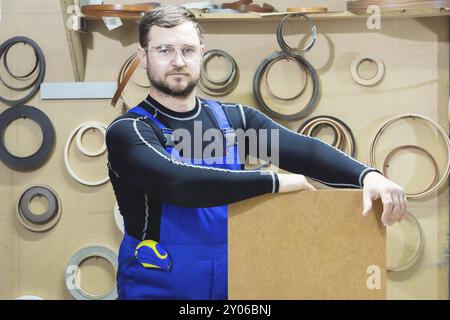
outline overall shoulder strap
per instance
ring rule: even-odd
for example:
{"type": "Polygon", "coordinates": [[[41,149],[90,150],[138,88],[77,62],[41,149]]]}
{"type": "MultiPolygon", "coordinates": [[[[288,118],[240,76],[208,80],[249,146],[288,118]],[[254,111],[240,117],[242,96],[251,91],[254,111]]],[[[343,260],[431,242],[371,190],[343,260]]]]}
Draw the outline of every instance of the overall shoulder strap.
{"type": "Polygon", "coordinates": [[[156,124],[163,136],[164,147],[173,147],[174,143],[172,137],[172,130],[164,125],[151,114],[146,110],[140,106],[136,106],[128,111],[130,113],[134,113],[142,116],[148,119],[155,124],[156,124]]]}
{"type": "Polygon", "coordinates": [[[208,99],[206,99],[207,104],[210,106],[222,132],[223,132],[224,136],[226,140],[227,146],[231,146],[236,144],[236,136],[235,132],[228,119],[222,107],[218,102],[208,99]]]}

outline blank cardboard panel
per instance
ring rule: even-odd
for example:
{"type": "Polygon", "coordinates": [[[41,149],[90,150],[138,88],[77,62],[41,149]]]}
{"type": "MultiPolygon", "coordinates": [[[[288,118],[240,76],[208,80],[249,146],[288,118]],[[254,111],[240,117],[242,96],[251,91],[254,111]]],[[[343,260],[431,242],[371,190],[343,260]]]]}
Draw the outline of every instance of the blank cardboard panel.
{"type": "Polygon", "coordinates": [[[324,190],[320,191],[305,191],[287,194],[269,195],[262,196],[231,205],[229,211],[229,299],[386,299],[386,231],[380,220],[382,208],[381,203],[375,202],[373,212],[366,218],[362,217],[362,192],[350,190],[324,190]]]}

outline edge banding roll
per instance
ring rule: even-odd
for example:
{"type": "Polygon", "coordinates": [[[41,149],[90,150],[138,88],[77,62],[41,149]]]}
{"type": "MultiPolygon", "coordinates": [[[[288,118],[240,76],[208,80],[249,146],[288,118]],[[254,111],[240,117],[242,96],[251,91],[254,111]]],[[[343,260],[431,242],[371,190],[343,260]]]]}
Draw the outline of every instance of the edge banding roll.
{"type": "Polygon", "coordinates": [[[423,251],[424,245],[424,238],[423,231],[417,219],[411,213],[407,211],[405,219],[409,220],[418,234],[418,239],[416,247],[414,252],[405,263],[395,266],[387,266],[387,272],[397,272],[404,271],[412,267],[419,259],[423,251]]]}
{"type": "Polygon", "coordinates": [[[375,85],[380,82],[384,75],[384,65],[381,59],[377,56],[373,54],[366,53],[362,53],[353,58],[351,65],[351,74],[354,81],[364,86],[371,86],[375,85]],[[359,66],[365,61],[369,61],[374,62],[377,66],[377,73],[371,79],[366,79],[362,78],[359,74],[359,66]]]}
{"type": "Polygon", "coordinates": [[[344,152],[347,146],[348,150],[348,154],[354,157],[356,152],[356,142],[353,134],[349,126],[341,120],[335,117],[322,115],[313,117],[305,121],[298,129],[298,133],[309,136],[314,137],[314,131],[320,128],[320,126],[328,126],[332,128],[335,134],[333,143],[331,145],[335,147],[344,152]]]}
{"type": "Polygon", "coordinates": [[[21,171],[29,171],[38,168],[48,161],[52,153],[55,142],[55,133],[53,125],[47,115],[40,110],[34,107],[25,105],[20,105],[5,110],[4,112],[0,113],[0,160],[11,169],[21,171]],[[14,155],[9,152],[4,144],[4,139],[5,131],[8,125],[19,118],[26,118],[31,120],[37,124],[41,130],[43,139],[40,147],[34,154],[24,157],[19,157],[14,155]]]}
{"type": "Polygon", "coordinates": [[[60,200],[56,192],[48,186],[44,185],[36,185],[26,189],[19,198],[17,206],[17,216],[22,225],[28,229],[35,232],[44,232],[54,227],[60,219],[62,209],[60,200]],[[36,215],[29,209],[29,205],[32,199],[37,196],[44,196],[48,202],[48,210],[42,215],[36,215]]]}
{"type": "Polygon", "coordinates": [[[299,112],[292,114],[283,114],[273,110],[266,104],[262,96],[260,89],[264,74],[268,65],[273,60],[282,57],[292,57],[282,51],[272,53],[263,60],[259,65],[255,73],[253,80],[253,93],[260,108],[267,114],[272,117],[285,120],[297,120],[305,117],[312,112],[318,101],[320,94],[320,82],[317,73],[312,65],[303,57],[299,55],[291,56],[305,67],[312,79],[313,91],[312,95],[309,101],[299,112]]]}
{"type": "Polygon", "coordinates": [[[263,81],[270,95],[280,100],[286,101],[290,101],[295,99],[302,95],[307,87],[308,81],[308,77],[307,72],[303,64],[302,64],[296,59],[292,57],[288,56],[281,56],[270,61],[265,70],[263,77],[263,81]],[[303,81],[302,85],[296,94],[289,97],[284,98],[274,94],[269,84],[269,75],[270,71],[274,64],[282,60],[293,61],[300,69],[302,73],[303,77],[303,81]]]}
{"type": "Polygon", "coordinates": [[[416,145],[403,145],[398,147],[397,147],[389,152],[384,161],[383,166],[383,175],[388,178],[387,171],[389,167],[389,163],[396,153],[406,149],[412,149],[417,150],[421,152],[427,156],[431,161],[433,165],[434,170],[434,174],[430,182],[427,187],[425,187],[422,191],[414,193],[406,193],[406,196],[413,197],[421,194],[426,192],[433,187],[433,185],[437,182],[439,174],[438,164],[432,155],[428,151],[421,147],[416,145]]]}
{"type": "Polygon", "coordinates": [[[375,153],[376,146],[381,135],[386,128],[396,121],[407,118],[420,119],[430,124],[437,129],[443,138],[445,142],[447,149],[447,165],[444,173],[439,181],[431,188],[424,192],[418,194],[410,195],[406,194],[407,198],[419,198],[424,197],[440,189],[440,188],[445,182],[449,176],[450,172],[450,140],[443,128],[439,124],[433,120],[424,116],[416,114],[406,114],[402,115],[396,116],[388,120],[383,124],[381,125],[371,143],[369,149],[369,154],[368,156],[370,165],[375,168],[377,168],[375,153]]]}
{"type": "Polygon", "coordinates": [[[104,153],[106,150],[106,140],[105,142],[106,134],[106,130],[105,126],[99,123],[95,122],[87,122],[82,125],[82,127],[77,131],[76,138],[76,144],[78,148],[81,152],[87,156],[91,157],[95,157],[100,155],[104,153]],[[97,150],[95,151],[91,151],[84,147],[82,143],[82,137],[84,133],[91,129],[96,129],[102,133],[103,137],[103,143],[101,147],[97,150]]]}
{"type": "Polygon", "coordinates": [[[217,49],[207,51],[203,56],[203,59],[201,71],[198,83],[197,84],[200,89],[205,93],[211,96],[223,96],[228,94],[234,90],[237,85],[239,78],[239,70],[236,62],[232,56],[226,52],[218,49],[217,49]],[[226,59],[229,64],[229,67],[227,75],[221,79],[216,80],[209,77],[207,70],[207,64],[215,57],[220,57],[226,59]]]}
{"type": "Polygon", "coordinates": [[[118,268],[118,258],[116,253],[110,249],[106,247],[98,245],[93,245],[81,249],[74,254],[70,259],[66,268],[65,277],[66,286],[72,297],[78,300],[113,300],[117,299],[117,292],[116,281],[115,279],[111,290],[105,294],[99,295],[94,295],[82,290],[79,281],[80,266],[82,262],[91,257],[100,257],[106,259],[113,267],[116,275],[118,268]]]}
{"type": "MultiPolygon", "coordinates": [[[[110,180],[108,174],[105,178],[95,181],[89,181],[85,179],[80,177],[72,168],[70,164],[69,155],[69,150],[71,143],[77,134],[81,129],[98,128],[102,128],[98,130],[100,130],[104,135],[106,132],[107,126],[102,123],[94,121],[89,121],[82,124],[75,128],[69,136],[66,142],[64,149],[64,158],[65,166],[70,175],[77,181],[87,186],[97,186],[105,183],[110,180]]],[[[106,147],[102,146],[101,149],[95,152],[87,151],[93,154],[99,155],[105,152],[106,147]],[[97,153],[101,150],[101,153],[97,153]]],[[[81,135],[80,137],[80,144],[81,142],[81,135]]]]}
{"type": "Polygon", "coordinates": [[[306,54],[313,46],[317,38],[317,29],[310,17],[303,13],[295,12],[296,13],[291,13],[287,15],[282,19],[277,28],[276,35],[278,44],[281,50],[289,55],[294,56],[302,56],[306,54]],[[284,25],[289,18],[296,16],[305,18],[309,25],[310,25],[312,38],[310,42],[306,47],[302,49],[292,48],[285,42],[283,35],[283,31],[284,25]]]}

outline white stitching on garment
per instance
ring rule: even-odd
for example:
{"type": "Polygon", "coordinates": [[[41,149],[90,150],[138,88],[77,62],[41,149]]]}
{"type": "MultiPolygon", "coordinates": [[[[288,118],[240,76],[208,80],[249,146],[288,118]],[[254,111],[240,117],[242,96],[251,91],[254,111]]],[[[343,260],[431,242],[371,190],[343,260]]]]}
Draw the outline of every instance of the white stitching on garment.
{"type": "Polygon", "coordinates": [[[146,215],[145,216],[145,223],[143,231],[143,235],[142,240],[145,240],[147,234],[149,213],[148,202],[148,198],[146,193],[144,193],[145,199],[145,211],[146,215]]]}

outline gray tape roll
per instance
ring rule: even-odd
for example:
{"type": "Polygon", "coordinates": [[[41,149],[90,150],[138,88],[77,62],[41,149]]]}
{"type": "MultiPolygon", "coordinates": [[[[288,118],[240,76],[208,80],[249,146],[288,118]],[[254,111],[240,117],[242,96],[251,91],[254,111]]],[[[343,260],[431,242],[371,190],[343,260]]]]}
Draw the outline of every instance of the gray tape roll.
{"type": "Polygon", "coordinates": [[[48,189],[43,187],[37,186],[29,189],[23,193],[19,201],[20,210],[25,218],[32,223],[41,224],[47,223],[50,220],[55,216],[58,210],[58,202],[56,196],[48,189]],[[40,215],[36,215],[30,210],[29,205],[32,199],[37,196],[42,196],[46,198],[48,202],[48,209],[44,214],[40,215]]]}
{"type": "Polygon", "coordinates": [[[110,291],[102,295],[93,295],[82,290],[79,281],[79,271],[81,263],[88,258],[93,257],[101,257],[110,262],[113,267],[116,274],[118,269],[118,258],[116,253],[109,248],[99,245],[93,245],[84,248],[76,252],[71,258],[68,263],[65,274],[65,282],[68,290],[74,299],[79,300],[113,300],[117,299],[117,287],[115,282],[110,291]]]}
{"type": "Polygon", "coordinates": [[[61,215],[61,203],[55,191],[49,187],[44,185],[38,185],[28,188],[20,197],[18,202],[17,211],[19,220],[28,230],[39,232],[50,230],[59,220],[61,215]],[[30,211],[29,206],[31,199],[36,196],[43,196],[47,198],[49,204],[48,209],[43,215],[37,215],[30,211]]]}

